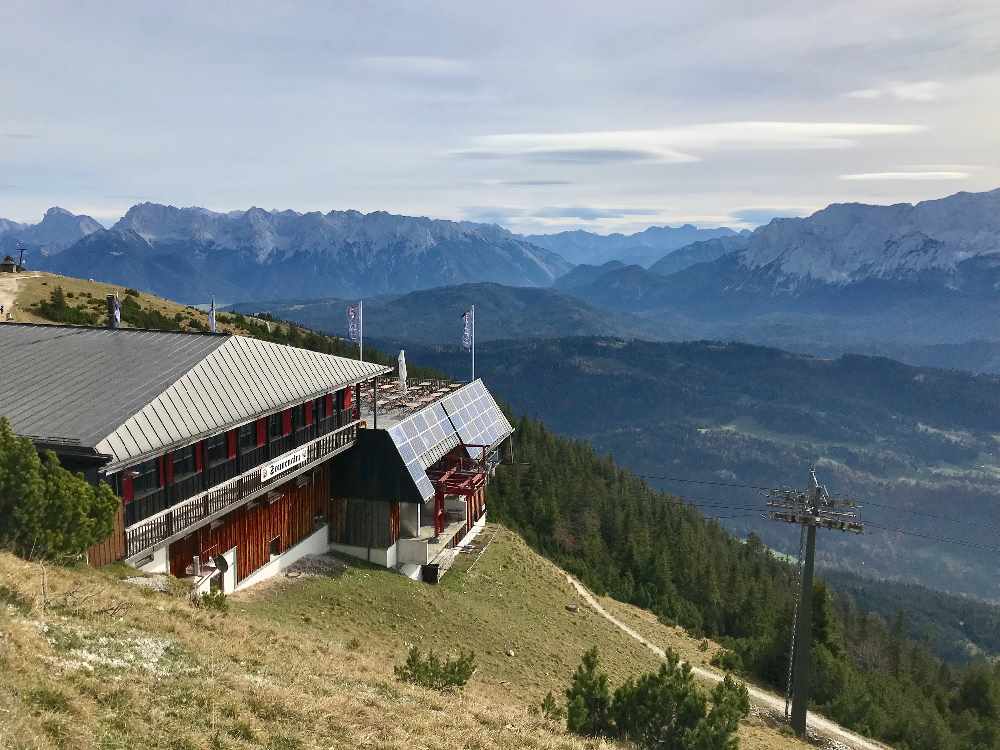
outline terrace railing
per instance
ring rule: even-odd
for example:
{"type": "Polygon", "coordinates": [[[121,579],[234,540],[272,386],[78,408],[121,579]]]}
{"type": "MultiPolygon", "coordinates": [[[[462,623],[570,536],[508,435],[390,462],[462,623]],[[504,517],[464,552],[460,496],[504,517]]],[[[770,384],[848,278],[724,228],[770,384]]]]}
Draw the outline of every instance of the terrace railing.
{"type": "Polygon", "coordinates": [[[290,474],[321,459],[330,457],[353,445],[357,437],[358,421],[353,421],[335,430],[320,436],[275,458],[279,460],[305,448],[307,452],[305,462],[299,461],[280,473],[264,481],[263,465],[255,466],[236,477],[176,504],[157,514],[128,527],[125,531],[126,557],[133,558],[155,546],[180,534],[209,518],[218,515],[230,507],[259,495],[284,482],[290,474]]]}

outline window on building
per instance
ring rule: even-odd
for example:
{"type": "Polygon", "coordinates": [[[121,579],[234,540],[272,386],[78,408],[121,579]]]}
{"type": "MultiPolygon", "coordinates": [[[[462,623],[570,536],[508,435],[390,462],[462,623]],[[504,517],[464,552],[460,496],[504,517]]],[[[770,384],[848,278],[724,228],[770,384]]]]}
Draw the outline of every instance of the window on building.
{"type": "Polygon", "coordinates": [[[133,494],[136,499],[157,490],[160,488],[158,459],[153,458],[130,468],[138,475],[133,478],[133,494]]]}
{"type": "Polygon", "coordinates": [[[192,445],[172,452],[174,482],[195,473],[196,469],[196,461],[195,457],[196,445],[192,445]]]}
{"type": "Polygon", "coordinates": [[[301,404],[291,408],[292,416],[292,424],[293,430],[297,430],[305,426],[304,405],[301,404]]]}
{"type": "Polygon", "coordinates": [[[241,453],[249,452],[257,447],[257,427],[255,422],[243,425],[239,428],[238,439],[241,453]]]}
{"type": "Polygon", "coordinates": [[[281,412],[273,414],[268,418],[269,434],[269,439],[273,441],[283,437],[284,434],[282,422],[282,415],[281,412]]]}
{"type": "Polygon", "coordinates": [[[208,466],[213,466],[228,460],[228,445],[226,433],[221,433],[205,440],[205,451],[206,461],[208,466]]]}
{"type": "Polygon", "coordinates": [[[316,416],[317,420],[322,420],[329,416],[326,412],[326,398],[320,396],[315,402],[316,416]]]}

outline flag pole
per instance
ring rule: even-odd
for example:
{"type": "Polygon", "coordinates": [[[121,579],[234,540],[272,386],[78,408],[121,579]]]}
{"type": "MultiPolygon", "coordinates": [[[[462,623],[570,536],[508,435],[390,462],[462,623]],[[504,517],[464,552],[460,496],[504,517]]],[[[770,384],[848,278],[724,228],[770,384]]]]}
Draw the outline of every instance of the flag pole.
{"type": "Polygon", "coordinates": [[[359,302],[358,310],[359,316],[359,360],[364,362],[363,355],[363,298],[359,302]]]}
{"type": "Polygon", "coordinates": [[[474,303],[471,307],[472,337],[471,355],[472,359],[472,381],[475,381],[475,307],[474,303]]]}

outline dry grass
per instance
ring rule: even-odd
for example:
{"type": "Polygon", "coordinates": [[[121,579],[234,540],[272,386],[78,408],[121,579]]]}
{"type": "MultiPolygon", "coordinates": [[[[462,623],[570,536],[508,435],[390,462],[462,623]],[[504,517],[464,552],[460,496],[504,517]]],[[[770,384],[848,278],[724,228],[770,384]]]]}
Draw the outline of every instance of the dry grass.
{"type": "MultiPolygon", "coordinates": [[[[6,748],[383,748],[597,748],[606,744],[582,741],[530,710],[547,690],[561,691],[584,650],[597,643],[614,682],[656,665],[653,655],[584,607],[571,614],[564,605],[577,601],[567,583],[515,535],[503,529],[471,573],[465,555],[437,587],[416,584],[389,572],[357,565],[331,577],[287,578],[230,598],[229,614],[214,614],[193,607],[179,589],[165,595],[122,583],[120,569],[48,569],[46,607],[42,603],[40,567],[0,554],[0,747],[6,748]],[[412,642],[444,652],[474,649],[478,669],[463,693],[441,694],[398,683],[391,672],[412,642]]],[[[804,747],[751,720],[741,732],[744,748],[804,747]]]]}
{"type": "MultiPolygon", "coordinates": [[[[72,306],[82,304],[86,305],[93,299],[103,302],[107,294],[118,293],[122,298],[125,287],[106,283],[42,272],[29,272],[17,276],[17,290],[15,308],[16,322],[44,323],[51,322],[31,311],[31,306],[39,302],[48,300],[52,290],[57,286],[62,287],[68,298],[67,303],[72,306]]],[[[155,310],[171,318],[180,313],[185,321],[181,326],[186,330],[197,330],[185,322],[192,318],[207,326],[208,314],[195,308],[162,298],[139,289],[140,295],[137,301],[143,309],[155,310]]],[[[245,330],[224,321],[227,313],[221,313],[217,328],[221,332],[245,334],[245,330]]],[[[127,323],[123,323],[123,327],[129,327],[127,323]]]]}

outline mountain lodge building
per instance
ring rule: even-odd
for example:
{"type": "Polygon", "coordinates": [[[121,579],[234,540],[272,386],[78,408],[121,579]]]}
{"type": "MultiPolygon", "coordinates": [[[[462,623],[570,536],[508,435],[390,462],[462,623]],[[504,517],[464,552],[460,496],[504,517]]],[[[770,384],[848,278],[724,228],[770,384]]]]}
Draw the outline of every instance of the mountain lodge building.
{"type": "Polygon", "coordinates": [[[0,415],[9,419],[16,434],[31,438],[39,449],[52,449],[68,469],[82,472],[89,482],[107,481],[121,499],[112,535],[86,553],[93,566],[122,560],[142,570],[189,578],[199,591],[242,589],[277,574],[305,555],[332,551],[359,557],[419,580],[433,580],[485,522],[485,487],[498,461],[500,446],[514,431],[481,380],[465,384],[435,381],[411,382],[405,392],[385,366],[234,335],[14,323],[0,325],[0,350],[4,354],[0,384],[0,415]]]}

